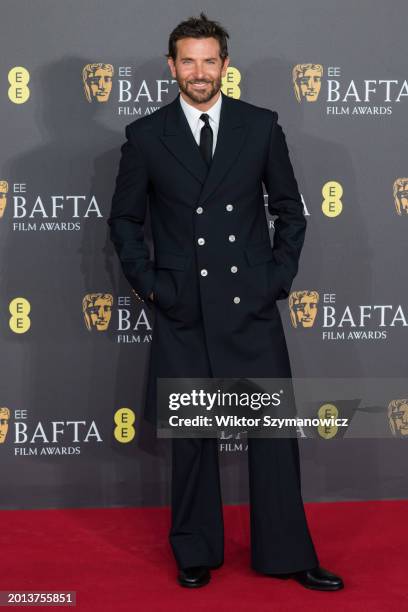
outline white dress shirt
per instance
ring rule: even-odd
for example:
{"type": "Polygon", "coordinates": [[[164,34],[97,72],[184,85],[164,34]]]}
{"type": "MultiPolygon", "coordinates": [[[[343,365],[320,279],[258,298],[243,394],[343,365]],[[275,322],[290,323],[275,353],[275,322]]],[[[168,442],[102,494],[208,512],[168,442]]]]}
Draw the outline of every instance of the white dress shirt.
{"type": "Polygon", "coordinates": [[[198,109],[185,101],[181,94],[179,97],[181,106],[185,114],[193,135],[198,145],[199,145],[201,128],[204,126],[204,122],[200,118],[200,114],[205,113],[209,115],[209,122],[213,132],[213,148],[212,152],[214,156],[218,132],[222,99],[221,91],[220,90],[218,100],[208,110],[204,111],[198,109]]]}

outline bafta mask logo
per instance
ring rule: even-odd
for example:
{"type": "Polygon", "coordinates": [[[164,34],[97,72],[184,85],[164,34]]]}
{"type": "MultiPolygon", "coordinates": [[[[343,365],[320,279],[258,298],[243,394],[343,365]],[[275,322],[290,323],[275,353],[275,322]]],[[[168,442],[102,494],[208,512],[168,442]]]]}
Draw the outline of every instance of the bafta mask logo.
{"type": "Polygon", "coordinates": [[[91,103],[96,101],[102,103],[108,101],[112,87],[112,80],[114,73],[114,67],[110,64],[98,63],[84,65],[82,74],[84,89],[87,100],[91,103]]]}
{"type": "Polygon", "coordinates": [[[295,65],[292,72],[293,83],[296,99],[300,104],[304,99],[308,102],[315,102],[319,95],[321,87],[321,81],[323,74],[323,66],[320,64],[305,63],[295,65]]]}
{"type": "Polygon", "coordinates": [[[0,444],[4,443],[6,439],[9,425],[10,415],[10,410],[6,407],[0,407],[0,444]]]}
{"type": "Polygon", "coordinates": [[[93,293],[85,295],[82,304],[85,324],[89,332],[95,329],[98,331],[105,331],[108,329],[111,317],[113,301],[113,297],[111,294],[103,293],[93,293]]]}
{"type": "Polygon", "coordinates": [[[388,413],[389,425],[392,433],[395,437],[406,438],[408,437],[408,399],[397,399],[391,401],[388,406],[388,413]]]}
{"type": "Polygon", "coordinates": [[[393,188],[393,195],[397,213],[399,215],[408,214],[408,178],[399,178],[394,181],[393,188]]]}
{"type": "Polygon", "coordinates": [[[291,292],[289,299],[290,318],[293,327],[295,328],[299,327],[308,328],[313,327],[317,312],[317,307],[319,300],[319,295],[317,291],[310,291],[305,290],[299,291],[291,292]]]}
{"type": "Polygon", "coordinates": [[[0,218],[3,218],[5,210],[7,203],[7,198],[6,194],[8,193],[8,182],[3,180],[0,180],[0,218]]]}

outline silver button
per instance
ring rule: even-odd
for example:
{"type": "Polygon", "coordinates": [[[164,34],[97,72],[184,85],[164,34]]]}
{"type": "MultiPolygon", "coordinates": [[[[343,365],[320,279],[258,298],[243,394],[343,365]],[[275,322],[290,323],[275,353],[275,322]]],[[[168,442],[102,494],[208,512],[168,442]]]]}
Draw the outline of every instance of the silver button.
{"type": "Polygon", "coordinates": [[[240,302],[240,297],[236,296],[233,298],[234,303],[237,304],[240,302]]]}
{"type": "Polygon", "coordinates": [[[226,206],[226,210],[228,211],[232,211],[233,209],[233,205],[231,204],[227,204],[226,206]]]}
{"type": "Polygon", "coordinates": [[[205,239],[201,237],[197,239],[197,241],[199,245],[204,245],[205,243],[205,239]]]}
{"type": "Polygon", "coordinates": [[[197,214],[201,214],[203,212],[203,208],[200,206],[196,208],[196,210],[197,214]]]}
{"type": "Polygon", "coordinates": [[[235,240],[235,235],[231,234],[233,235],[229,235],[228,238],[230,242],[234,242],[235,240]]]}
{"type": "Polygon", "coordinates": [[[230,267],[232,273],[236,273],[238,271],[238,267],[234,265],[232,267],[231,265],[231,269],[230,267]]]}
{"type": "Polygon", "coordinates": [[[206,276],[208,273],[206,269],[202,269],[200,273],[201,273],[202,276],[206,276]]]}

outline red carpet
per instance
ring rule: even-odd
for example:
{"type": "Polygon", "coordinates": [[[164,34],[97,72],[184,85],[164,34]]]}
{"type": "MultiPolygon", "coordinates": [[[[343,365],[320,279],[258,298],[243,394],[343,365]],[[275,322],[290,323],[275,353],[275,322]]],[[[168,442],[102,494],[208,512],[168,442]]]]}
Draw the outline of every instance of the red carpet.
{"type": "Polygon", "coordinates": [[[343,577],[345,589],[330,593],[310,591],[291,580],[281,580],[256,574],[249,566],[249,515],[247,506],[224,506],[225,530],[225,563],[219,570],[213,570],[210,585],[197,589],[185,589],[176,583],[176,567],[167,538],[170,515],[169,508],[141,508],[2,511],[0,590],[69,590],[78,592],[76,609],[86,611],[189,611],[203,610],[242,611],[325,611],[408,611],[407,580],[407,564],[408,538],[406,524],[408,501],[375,501],[371,502],[306,503],[309,524],[321,565],[343,577]]]}

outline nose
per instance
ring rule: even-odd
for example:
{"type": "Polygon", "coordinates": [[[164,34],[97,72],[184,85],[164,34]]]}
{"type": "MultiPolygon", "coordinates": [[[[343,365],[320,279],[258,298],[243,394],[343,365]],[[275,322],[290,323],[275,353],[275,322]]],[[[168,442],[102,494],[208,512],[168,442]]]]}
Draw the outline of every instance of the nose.
{"type": "Polygon", "coordinates": [[[194,75],[195,80],[203,80],[204,76],[204,71],[202,67],[198,66],[195,71],[195,77],[194,75]]]}

